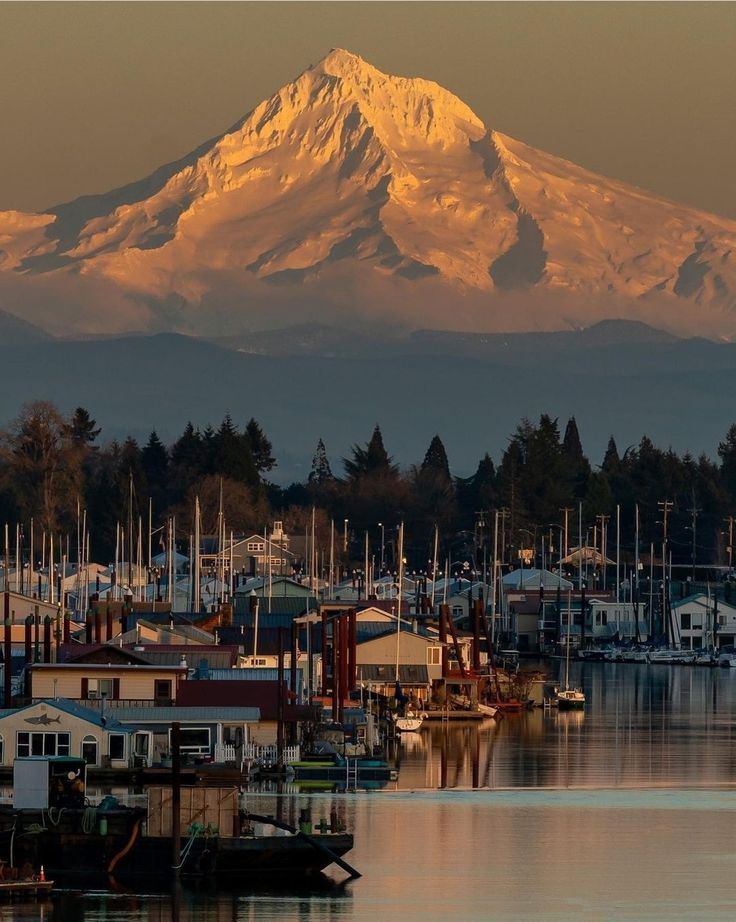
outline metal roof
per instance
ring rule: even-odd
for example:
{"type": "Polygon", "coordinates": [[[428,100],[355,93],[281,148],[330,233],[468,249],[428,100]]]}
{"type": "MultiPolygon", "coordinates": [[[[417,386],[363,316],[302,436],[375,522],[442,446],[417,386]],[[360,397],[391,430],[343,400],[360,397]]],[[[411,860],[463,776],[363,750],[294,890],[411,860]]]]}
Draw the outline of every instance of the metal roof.
{"type": "Polygon", "coordinates": [[[204,706],[188,707],[173,707],[115,707],[115,715],[118,721],[126,723],[168,723],[176,721],[190,723],[194,721],[215,723],[226,721],[256,722],[260,720],[260,709],[256,707],[208,707],[204,706]]]}

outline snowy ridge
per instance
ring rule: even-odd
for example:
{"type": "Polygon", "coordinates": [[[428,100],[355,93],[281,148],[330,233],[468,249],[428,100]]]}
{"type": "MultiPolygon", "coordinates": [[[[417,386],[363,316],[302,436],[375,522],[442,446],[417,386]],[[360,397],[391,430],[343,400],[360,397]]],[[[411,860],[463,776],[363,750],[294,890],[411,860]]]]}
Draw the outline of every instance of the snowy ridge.
{"type": "Polygon", "coordinates": [[[405,326],[488,330],[560,329],[610,317],[637,318],[682,333],[736,334],[736,222],[677,205],[620,182],[610,180],[489,129],[460,99],[431,81],[387,76],[347,50],[336,49],[259,105],[229,131],[139,183],[57,207],[42,216],[0,212],[0,292],[12,291],[11,309],[47,327],[86,332],[148,328],[201,332],[236,331],[285,321],[396,322],[405,326]],[[50,315],[43,299],[58,283],[73,306],[50,315]],[[100,312],[101,293],[115,301],[114,316],[100,312]]]}

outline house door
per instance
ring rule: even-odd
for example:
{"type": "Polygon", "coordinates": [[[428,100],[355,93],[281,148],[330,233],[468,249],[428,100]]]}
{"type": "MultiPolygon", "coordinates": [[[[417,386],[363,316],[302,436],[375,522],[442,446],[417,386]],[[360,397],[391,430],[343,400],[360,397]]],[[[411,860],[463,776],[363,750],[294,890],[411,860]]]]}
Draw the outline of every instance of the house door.
{"type": "Polygon", "coordinates": [[[151,734],[147,732],[135,732],[133,740],[133,758],[134,766],[141,766],[146,767],[150,765],[151,734]]]}
{"type": "Polygon", "coordinates": [[[81,749],[81,756],[88,765],[96,766],[98,763],[98,742],[96,738],[92,736],[85,736],[82,742],[81,749]]]}

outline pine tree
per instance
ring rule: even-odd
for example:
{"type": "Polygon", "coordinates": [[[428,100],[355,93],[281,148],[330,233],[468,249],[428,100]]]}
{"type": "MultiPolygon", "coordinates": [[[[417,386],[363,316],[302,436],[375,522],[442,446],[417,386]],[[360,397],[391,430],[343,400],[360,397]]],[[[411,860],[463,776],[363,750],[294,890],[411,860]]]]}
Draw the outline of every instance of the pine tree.
{"type": "Polygon", "coordinates": [[[102,428],[96,428],[96,420],[92,419],[88,411],[84,408],[78,407],[74,412],[69,424],[69,431],[72,442],[79,447],[87,447],[92,445],[100,434],[102,428]]]}
{"type": "Polygon", "coordinates": [[[332,473],[323,439],[321,437],[318,441],[315,453],[313,457],[311,470],[308,479],[310,484],[315,485],[323,485],[331,482],[335,479],[332,473]]]}
{"type": "Polygon", "coordinates": [[[435,435],[431,441],[421,466],[423,472],[432,472],[449,482],[451,481],[448,459],[444,446],[439,435],[435,435]]]}
{"type": "Polygon", "coordinates": [[[146,476],[149,492],[156,510],[160,512],[165,505],[169,463],[168,452],[154,429],[150,435],[147,443],[142,450],[141,457],[144,472],[146,476]]]}
{"type": "Polygon", "coordinates": [[[380,428],[377,424],[370,439],[365,448],[355,445],[352,449],[352,458],[343,459],[345,471],[350,481],[355,481],[367,476],[373,475],[395,477],[398,473],[398,467],[389,456],[384,446],[380,428]]]}
{"type": "Polygon", "coordinates": [[[262,474],[273,469],[276,465],[276,461],[272,455],[272,445],[261,427],[255,419],[251,418],[245,429],[245,438],[254,464],[257,471],[262,474]]]}
{"type": "Polygon", "coordinates": [[[584,455],[576,421],[574,416],[568,420],[562,444],[562,451],[566,467],[567,479],[575,499],[579,500],[584,497],[591,472],[590,464],[584,455]]]}

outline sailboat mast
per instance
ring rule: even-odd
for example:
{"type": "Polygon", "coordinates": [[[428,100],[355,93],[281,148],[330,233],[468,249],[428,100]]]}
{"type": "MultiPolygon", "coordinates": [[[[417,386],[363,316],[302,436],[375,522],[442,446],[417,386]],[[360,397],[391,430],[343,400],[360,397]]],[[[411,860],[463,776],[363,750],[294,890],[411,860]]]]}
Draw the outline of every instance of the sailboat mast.
{"type": "Polygon", "coordinates": [[[404,523],[402,521],[399,527],[399,561],[398,580],[397,603],[397,631],[396,654],[396,660],[395,681],[399,681],[400,636],[401,626],[401,606],[403,579],[403,559],[404,537],[404,523]]]}

